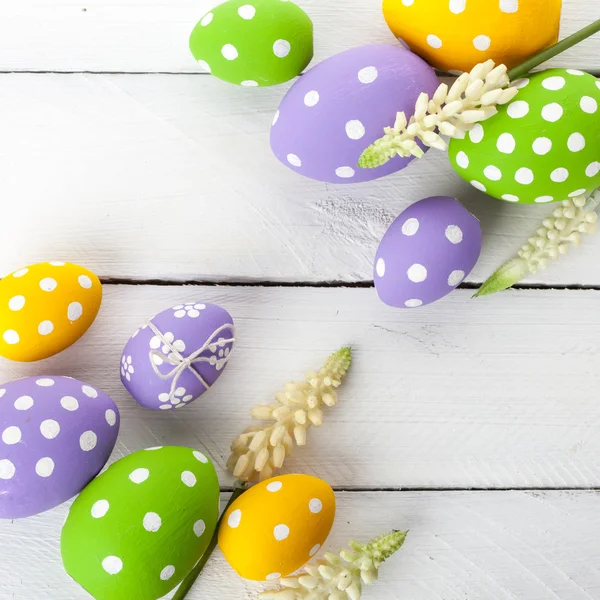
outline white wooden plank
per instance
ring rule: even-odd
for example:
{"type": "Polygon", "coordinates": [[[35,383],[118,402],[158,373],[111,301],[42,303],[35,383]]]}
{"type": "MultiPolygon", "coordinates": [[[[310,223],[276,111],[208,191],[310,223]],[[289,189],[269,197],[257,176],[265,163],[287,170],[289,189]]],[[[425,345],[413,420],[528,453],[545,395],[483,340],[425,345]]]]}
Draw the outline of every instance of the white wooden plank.
{"type": "MultiPolygon", "coordinates": [[[[0,69],[36,71],[195,72],[199,70],[188,49],[188,40],[192,29],[203,14],[219,2],[212,0],[130,0],[126,3],[116,0],[4,0],[0,5],[0,69]]],[[[305,9],[315,24],[316,60],[321,60],[345,49],[363,44],[392,42],[394,38],[385,24],[380,2],[364,2],[360,0],[330,0],[323,2],[312,0],[298,0],[298,4],[305,9]]],[[[596,0],[564,0],[560,37],[565,37],[600,17],[596,0]]],[[[556,65],[594,69],[600,69],[597,58],[600,47],[600,39],[595,39],[582,44],[579,48],[554,61],[556,65]]]]}
{"type": "Polygon", "coordinates": [[[45,362],[32,364],[0,362],[0,382],[34,374],[69,375],[103,389],[119,404],[123,423],[114,458],[145,447],[167,444],[199,446],[214,458],[223,484],[231,481],[224,470],[230,443],[249,423],[249,407],[268,402],[287,381],[301,379],[307,370],[319,367],[329,353],[344,345],[353,345],[355,361],[337,408],[326,411],[324,428],[310,430],[309,446],[297,450],[285,465],[292,471],[311,472],[342,488],[427,488],[590,487],[600,486],[600,413],[597,356],[600,322],[598,315],[599,291],[513,291],[494,298],[470,301],[470,292],[463,289],[436,305],[412,311],[392,310],[381,304],[372,289],[336,289],[231,287],[105,286],[105,300],[96,324],[79,343],[45,362]],[[191,300],[216,302],[228,308],[236,323],[239,344],[225,374],[210,393],[187,409],[167,413],[142,409],[127,394],[119,380],[119,359],[123,347],[132,332],[157,311],[191,300]]]}
{"type": "MultiPolygon", "coordinates": [[[[338,186],[311,181],[286,169],[271,154],[267,134],[281,90],[229,88],[210,78],[189,76],[11,75],[0,76],[0,197],[10,204],[10,212],[0,222],[0,271],[2,275],[24,265],[51,257],[83,263],[104,277],[186,280],[356,281],[372,279],[372,262],[380,239],[389,224],[408,204],[427,196],[441,194],[457,196],[482,221],[485,237],[483,256],[468,281],[482,281],[517,250],[552,209],[547,206],[515,206],[489,198],[468,185],[453,172],[444,154],[435,150],[403,172],[367,185],[338,186]]],[[[599,236],[530,281],[554,284],[600,284],[599,236]]]]}
{"type": "MultiPolygon", "coordinates": [[[[392,528],[410,530],[405,546],[380,569],[380,581],[364,589],[364,600],[440,600],[486,599],[503,600],[591,600],[600,597],[600,542],[594,533],[600,526],[600,497],[597,492],[404,492],[338,493],[336,521],[326,547],[337,552],[351,539],[366,540],[392,528]]],[[[59,550],[60,529],[68,507],[64,506],[29,520],[0,523],[1,597],[16,600],[81,600],[90,597],[63,572],[59,550]]],[[[251,600],[258,591],[270,586],[248,582],[238,578],[217,549],[189,596],[189,600],[251,600]]]]}

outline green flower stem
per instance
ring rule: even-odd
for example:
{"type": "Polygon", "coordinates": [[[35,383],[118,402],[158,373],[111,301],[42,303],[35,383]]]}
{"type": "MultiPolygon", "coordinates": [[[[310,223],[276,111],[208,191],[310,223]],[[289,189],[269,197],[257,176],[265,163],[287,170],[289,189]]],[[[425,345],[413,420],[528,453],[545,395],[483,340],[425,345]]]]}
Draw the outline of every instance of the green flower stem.
{"type": "Polygon", "coordinates": [[[600,31],[600,19],[597,20],[579,31],[550,47],[544,50],[511,70],[508,74],[511,81],[521,78],[536,67],[570,48],[589,37],[600,31]]]}
{"type": "Polygon", "coordinates": [[[183,600],[187,595],[202,571],[204,567],[217,545],[218,539],[218,534],[223,517],[229,507],[233,502],[247,490],[247,484],[236,481],[232,494],[217,524],[209,545],[200,560],[185,578],[182,582],[172,600],[183,600]]]}

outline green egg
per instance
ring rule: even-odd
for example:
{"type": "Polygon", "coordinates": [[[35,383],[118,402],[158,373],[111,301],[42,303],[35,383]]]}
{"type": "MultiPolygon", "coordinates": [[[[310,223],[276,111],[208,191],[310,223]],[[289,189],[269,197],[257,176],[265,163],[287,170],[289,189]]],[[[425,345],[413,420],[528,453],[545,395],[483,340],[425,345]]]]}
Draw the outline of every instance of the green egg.
{"type": "Polygon", "coordinates": [[[600,185],[600,81],[591,75],[572,69],[551,69],[531,75],[513,83],[520,91],[508,105],[499,106],[497,115],[475,126],[463,140],[453,139],[450,144],[449,155],[452,166],[460,176],[477,188],[496,198],[519,203],[542,203],[560,201],[590,192],[600,185]]]}
{"type": "Polygon", "coordinates": [[[200,452],[184,447],[161,447],[136,452],[116,462],[86,487],[72,505],[61,534],[61,552],[66,572],[97,600],[156,600],[175,588],[203,555],[215,530],[219,509],[219,487],[216,472],[211,462],[200,452]]]}
{"type": "Polygon", "coordinates": [[[220,79],[235,84],[249,87],[277,85],[288,81],[301,73],[313,58],[313,28],[311,20],[303,10],[295,4],[286,0],[229,0],[205,14],[193,30],[190,40],[190,49],[198,64],[220,79]]]}

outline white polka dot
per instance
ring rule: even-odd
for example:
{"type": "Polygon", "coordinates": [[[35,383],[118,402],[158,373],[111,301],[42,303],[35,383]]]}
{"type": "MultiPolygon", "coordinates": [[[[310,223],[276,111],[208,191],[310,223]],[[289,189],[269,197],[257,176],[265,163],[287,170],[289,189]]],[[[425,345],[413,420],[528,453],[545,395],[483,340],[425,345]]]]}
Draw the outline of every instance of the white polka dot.
{"type": "Polygon", "coordinates": [[[459,167],[466,169],[469,165],[469,159],[466,153],[462,151],[459,151],[456,156],[456,162],[459,167]]]}
{"type": "Polygon", "coordinates": [[[288,154],[287,156],[287,160],[292,166],[299,167],[303,164],[301,160],[297,155],[293,154],[288,154]]]}
{"type": "Polygon", "coordinates": [[[115,556],[109,556],[104,558],[102,562],[102,566],[105,571],[110,575],[114,575],[120,572],[123,567],[123,563],[121,559],[115,556]]]}
{"type": "Polygon", "coordinates": [[[69,411],[75,411],[79,408],[79,404],[77,399],[71,396],[65,396],[61,398],[60,403],[63,408],[69,411]]]}
{"type": "Polygon", "coordinates": [[[318,552],[321,547],[321,544],[318,544],[318,543],[314,545],[309,552],[309,556],[312,557],[318,552]]]}
{"type": "Polygon", "coordinates": [[[571,152],[578,152],[584,149],[586,142],[584,136],[580,133],[573,133],[568,139],[568,144],[567,142],[568,147],[571,152]]]}
{"type": "Polygon", "coordinates": [[[349,166],[341,166],[343,167],[338,167],[335,172],[338,177],[343,178],[352,178],[355,174],[355,172],[353,168],[349,166]]]}
{"type": "Polygon", "coordinates": [[[312,90],[308,92],[307,92],[304,97],[304,104],[308,107],[312,107],[316,105],[319,101],[320,97],[318,92],[316,90],[312,90]]]}
{"type": "Polygon", "coordinates": [[[40,425],[40,431],[43,436],[48,439],[53,439],[57,437],[60,431],[60,426],[58,422],[52,419],[48,419],[43,421],[40,425]]]}
{"type": "Polygon", "coordinates": [[[358,73],[358,78],[361,83],[365,84],[369,84],[373,82],[377,79],[378,75],[378,71],[376,67],[372,66],[361,68],[358,73]]]}
{"type": "Polygon", "coordinates": [[[284,524],[280,524],[275,527],[273,531],[274,537],[277,541],[282,541],[288,538],[290,531],[288,526],[284,524]]]}
{"type": "Polygon", "coordinates": [[[228,526],[232,528],[237,528],[240,524],[242,516],[242,512],[238,509],[239,510],[235,510],[229,515],[228,522],[228,526]]]}
{"type": "Polygon", "coordinates": [[[513,88],[521,89],[527,86],[530,82],[531,81],[527,78],[523,78],[515,81],[510,84],[510,87],[515,87],[513,88]]]}
{"type": "Polygon", "coordinates": [[[208,463],[208,460],[206,456],[200,452],[196,451],[193,451],[193,456],[199,461],[204,464],[208,463]]]}
{"type": "Polygon", "coordinates": [[[278,481],[276,481],[269,483],[266,487],[267,491],[272,492],[277,492],[282,489],[282,482],[278,481]]]}
{"type": "Polygon", "coordinates": [[[209,12],[202,18],[200,22],[202,27],[209,25],[212,21],[214,17],[213,13],[209,12]]]}
{"type": "Polygon", "coordinates": [[[483,35],[479,35],[473,39],[473,44],[476,49],[480,51],[486,51],[490,48],[491,40],[489,36],[483,35]]]}
{"type": "Polygon", "coordinates": [[[144,515],[143,521],[143,526],[146,531],[151,532],[155,532],[159,530],[162,524],[161,517],[157,513],[153,512],[149,512],[144,515]]]}
{"type": "Polygon", "coordinates": [[[509,133],[504,133],[499,136],[497,143],[497,149],[501,152],[505,154],[511,154],[514,150],[516,146],[516,142],[514,137],[509,133]]]}
{"type": "Polygon", "coordinates": [[[209,73],[213,72],[210,66],[206,61],[202,60],[198,60],[197,63],[198,67],[209,73]]]}
{"type": "Polygon", "coordinates": [[[193,487],[195,486],[197,481],[196,477],[192,472],[188,471],[184,471],[181,475],[181,479],[184,484],[188,487],[193,487]]]}
{"type": "Polygon", "coordinates": [[[566,82],[564,78],[559,76],[552,76],[543,80],[542,85],[545,89],[552,91],[556,91],[561,89],[565,86],[566,82]]]}
{"type": "Polygon", "coordinates": [[[500,8],[501,12],[508,13],[517,13],[519,6],[519,0],[500,0],[500,8]]]}
{"type": "Polygon", "coordinates": [[[497,181],[501,179],[502,175],[501,171],[497,167],[490,165],[491,166],[487,166],[484,170],[484,176],[493,181],[497,181]]]}
{"type": "Polygon", "coordinates": [[[91,509],[91,513],[92,517],[97,519],[104,517],[107,513],[110,507],[109,502],[104,499],[96,501],[91,509]]]}
{"type": "Polygon", "coordinates": [[[41,322],[38,326],[38,333],[41,335],[48,335],[53,332],[54,328],[54,324],[50,320],[46,320],[41,322]]]}
{"type": "Polygon", "coordinates": [[[483,192],[486,192],[487,190],[486,186],[480,182],[476,180],[471,180],[470,183],[472,186],[479,190],[483,192]]]}
{"type": "Polygon", "coordinates": [[[9,309],[13,311],[18,311],[22,309],[25,305],[26,301],[25,297],[21,295],[18,295],[13,297],[9,300],[8,305],[9,309]]]}
{"type": "Polygon", "coordinates": [[[445,230],[445,237],[453,244],[458,244],[462,242],[463,238],[463,233],[460,227],[455,225],[449,225],[445,230]]]}
{"type": "Polygon", "coordinates": [[[60,261],[50,261],[48,264],[52,265],[50,266],[60,267],[65,265],[67,263],[60,261]]]}
{"type": "Polygon", "coordinates": [[[317,498],[314,498],[309,501],[309,508],[310,512],[314,514],[319,514],[322,510],[323,506],[321,500],[317,498]]]}
{"type": "Polygon", "coordinates": [[[469,132],[469,137],[472,143],[480,143],[483,139],[484,135],[484,131],[483,127],[480,123],[476,123],[469,132]]]}
{"type": "Polygon", "coordinates": [[[105,419],[108,425],[112,427],[116,424],[116,415],[115,411],[111,409],[107,409],[105,412],[105,419]]]}
{"type": "Polygon", "coordinates": [[[587,190],[585,189],[579,189],[567,195],[570,197],[575,197],[580,196],[586,193],[587,190]]]}
{"type": "Polygon", "coordinates": [[[427,39],[427,43],[434,49],[438,49],[442,47],[442,41],[438,36],[433,34],[429,34],[426,39],[427,39]]]}
{"type": "Polygon", "coordinates": [[[507,109],[507,113],[511,118],[516,119],[521,118],[527,115],[529,111],[529,104],[525,101],[515,101],[510,104],[507,109]]]}
{"type": "Polygon", "coordinates": [[[449,286],[454,287],[458,285],[463,280],[465,276],[465,272],[461,270],[453,270],[448,277],[447,282],[449,286]]]}
{"type": "Polygon", "coordinates": [[[274,41],[273,48],[273,53],[279,58],[285,58],[289,53],[291,49],[291,45],[289,41],[281,39],[274,41]]]}
{"type": "Polygon", "coordinates": [[[21,396],[15,400],[14,405],[15,409],[20,410],[27,410],[33,406],[34,402],[33,398],[29,396],[21,396]]]}
{"type": "Polygon", "coordinates": [[[163,410],[169,410],[173,407],[169,404],[163,404],[165,405],[161,405],[159,408],[163,410]]]}
{"type": "Polygon", "coordinates": [[[86,275],[80,275],[78,278],[79,285],[84,289],[88,289],[92,287],[92,281],[90,277],[86,275]]]}
{"type": "Polygon", "coordinates": [[[281,576],[282,575],[278,572],[273,572],[266,576],[266,580],[269,581],[273,581],[279,579],[281,576]]]}
{"type": "Polygon", "coordinates": [[[20,339],[20,338],[17,332],[13,330],[6,330],[3,334],[3,338],[6,343],[10,345],[13,345],[19,343],[20,339]]]}
{"type": "Polygon", "coordinates": [[[454,14],[458,14],[463,13],[466,7],[466,0],[450,0],[449,3],[449,10],[454,14]]]}
{"type": "Polygon", "coordinates": [[[544,137],[540,137],[535,140],[532,147],[534,152],[539,155],[545,155],[551,151],[552,147],[552,141],[548,138],[544,137]]]}
{"type": "Polygon", "coordinates": [[[354,140],[358,140],[362,138],[365,134],[365,128],[361,121],[357,120],[351,120],[346,123],[345,127],[346,133],[349,138],[354,140]]]}
{"type": "Polygon", "coordinates": [[[534,175],[531,169],[525,167],[518,169],[515,175],[515,180],[519,183],[525,185],[531,184],[534,179],[534,175]]]}
{"type": "Polygon", "coordinates": [[[35,470],[37,475],[45,478],[51,476],[53,472],[55,465],[54,461],[49,457],[44,457],[39,460],[36,464],[35,470]]]}
{"type": "Polygon", "coordinates": [[[418,299],[409,299],[404,303],[406,307],[411,308],[415,308],[420,306],[423,304],[422,300],[418,299]]]}
{"type": "Polygon", "coordinates": [[[585,172],[587,177],[595,177],[600,171],[600,162],[597,162],[597,161],[592,163],[587,167],[585,172]]]}
{"type": "Polygon", "coordinates": [[[254,6],[250,5],[244,5],[238,8],[238,13],[241,18],[246,20],[250,20],[255,16],[256,12],[256,10],[254,6]]]}
{"type": "Polygon", "coordinates": [[[148,479],[149,475],[149,470],[146,468],[137,468],[129,475],[129,479],[134,483],[138,484],[142,483],[148,479]]]}
{"type": "Polygon", "coordinates": [[[577,76],[583,76],[585,73],[579,70],[573,69],[566,69],[567,73],[577,76]]]}
{"type": "Polygon", "coordinates": [[[86,385],[82,385],[82,392],[87,396],[91,398],[96,398],[98,397],[98,393],[95,389],[90,386],[86,385]]]}
{"type": "Polygon", "coordinates": [[[79,444],[82,450],[86,452],[93,450],[97,444],[97,435],[93,431],[89,430],[85,432],[80,436],[79,444]]]}
{"type": "Polygon", "coordinates": [[[55,383],[53,379],[49,378],[42,378],[36,380],[36,385],[40,386],[41,387],[50,387],[54,385],[55,383]]]}
{"type": "Polygon", "coordinates": [[[6,391],[7,390],[3,388],[1,389],[0,390],[0,398],[1,398],[5,395],[6,391]]]}
{"type": "Polygon", "coordinates": [[[79,319],[83,313],[83,309],[82,305],[78,302],[71,302],[68,307],[68,317],[70,321],[74,321],[79,319]]]}
{"type": "Polygon", "coordinates": [[[222,47],[221,52],[224,58],[228,60],[235,60],[238,56],[238,52],[236,48],[231,44],[226,44],[222,47]]]}
{"type": "Polygon", "coordinates": [[[427,270],[423,265],[416,263],[411,266],[407,271],[407,275],[409,279],[413,282],[418,283],[423,282],[427,277],[427,270]]]}
{"type": "Polygon", "coordinates": [[[23,268],[13,273],[12,277],[18,278],[22,277],[28,273],[28,268],[23,268]]]}
{"type": "Polygon", "coordinates": [[[505,194],[500,197],[506,201],[515,203],[519,202],[519,197],[509,194],[505,194]]]}
{"type": "Polygon", "coordinates": [[[57,285],[57,283],[55,279],[51,278],[43,278],[39,283],[40,288],[44,291],[47,292],[51,292],[56,289],[57,285]]]}
{"type": "Polygon", "coordinates": [[[417,218],[408,218],[403,224],[401,230],[404,235],[409,236],[413,236],[418,232],[420,224],[417,218]]]}
{"type": "Polygon", "coordinates": [[[194,533],[197,537],[201,537],[205,531],[206,530],[206,526],[204,521],[200,519],[194,523],[193,528],[194,533]]]}
{"type": "Polygon", "coordinates": [[[278,120],[280,115],[280,111],[278,110],[277,110],[274,116],[272,123],[273,127],[277,122],[278,120]]]}
{"type": "Polygon", "coordinates": [[[10,460],[6,459],[0,459],[0,479],[4,480],[8,480],[12,478],[16,471],[14,464],[10,460]]]}
{"type": "Polygon", "coordinates": [[[537,203],[546,203],[551,202],[554,200],[553,196],[542,196],[535,198],[534,202],[537,203]]]}
{"type": "Polygon", "coordinates": [[[253,80],[243,80],[240,85],[244,87],[258,87],[259,83],[253,80]]]}
{"type": "Polygon", "coordinates": [[[414,4],[414,0],[402,0],[402,4],[405,6],[412,6],[414,4]]]}
{"type": "Polygon", "coordinates": [[[2,440],[5,444],[9,445],[13,445],[18,443],[21,441],[22,435],[20,428],[16,426],[10,426],[3,431],[2,436],[2,440]]]}
{"type": "Polygon", "coordinates": [[[163,446],[158,446],[154,447],[151,447],[146,449],[146,451],[154,451],[159,450],[163,448],[163,446]]]}
{"type": "Polygon", "coordinates": [[[599,90],[600,88],[600,80],[596,80],[596,82],[595,83],[599,90]]]}
{"type": "Polygon", "coordinates": [[[175,572],[175,567],[172,565],[168,565],[161,571],[160,575],[160,579],[164,581],[171,579],[175,572]]]}
{"type": "Polygon", "coordinates": [[[564,182],[569,176],[569,171],[565,168],[558,168],[551,172],[550,179],[555,182],[560,183],[564,182]]]}
{"type": "Polygon", "coordinates": [[[543,107],[541,115],[543,119],[549,122],[555,122],[559,120],[563,115],[563,109],[561,105],[557,103],[552,103],[543,107]]]}

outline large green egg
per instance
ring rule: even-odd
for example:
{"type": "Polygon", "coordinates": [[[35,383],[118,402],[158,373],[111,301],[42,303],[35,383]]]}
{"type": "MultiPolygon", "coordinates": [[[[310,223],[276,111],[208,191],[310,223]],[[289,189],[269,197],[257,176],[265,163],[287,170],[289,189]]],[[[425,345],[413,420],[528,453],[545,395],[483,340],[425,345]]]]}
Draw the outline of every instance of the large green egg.
{"type": "Polygon", "coordinates": [[[450,144],[449,153],[451,164],[458,174],[477,188],[496,198],[518,203],[540,203],[560,201],[589,192],[600,185],[600,81],[591,75],[572,69],[553,69],[533,74],[512,84],[520,88],[519,93],[509,104],[498,107],[498,114],[473,128],[463,140],[453,139],[450,144]]]}
{"type": "Polygon", "coordinates": [[[287,81],[300,74],[313,58],[313,27],[310,19],[303,10],[293,3],[286,0],[229,0],[206,13],[193,30],[190,40],[190,49],[199,65],[224,81],[248,87],[277,85],[287,81]]]}
{"type": "Polygon", "coordinates": [[[138,451],[116,462],[84,489],[72,505],[61,534],[61,551],[66,572],[97,600],[156,600],[176,587],[203,555],[215,530],[219,509],[219,487],[216,472],[210,461],[201,453],[187,447],[164,447],[138,451]]]}

